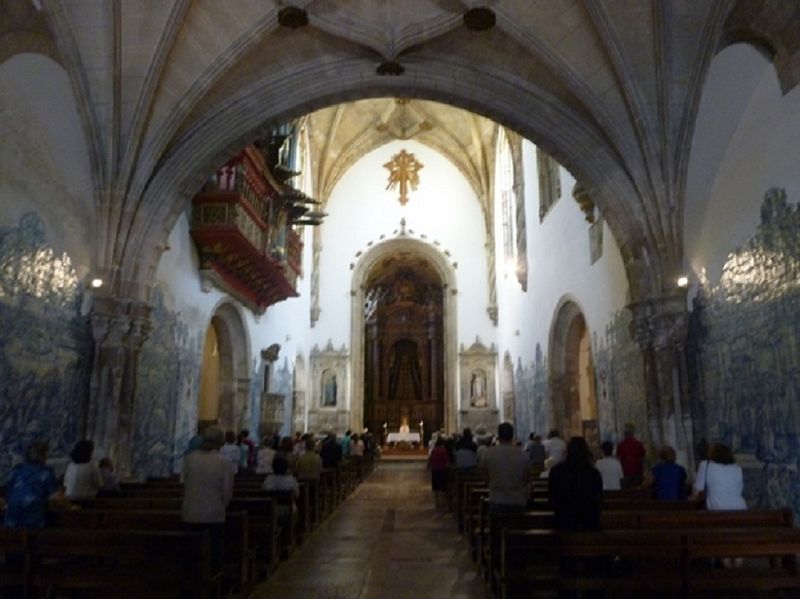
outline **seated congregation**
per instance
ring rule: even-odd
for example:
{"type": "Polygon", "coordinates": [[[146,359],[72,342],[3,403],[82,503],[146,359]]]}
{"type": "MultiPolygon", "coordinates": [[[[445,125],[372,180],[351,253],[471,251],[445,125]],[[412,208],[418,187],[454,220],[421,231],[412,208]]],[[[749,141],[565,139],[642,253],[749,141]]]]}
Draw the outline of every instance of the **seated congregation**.
{"type": "Polygon", "coordinates": [[[63,477],[58,478],[47,462],[48,444],[39,442],[29,445],[23,462],[13,468],[4,488],[4,527],[1,532],[0,597],[247,597],[257,583],[266,578],[342,503],[373,468],[373,452],[368,450],[370,439],[339,439],[332,433],[317,437],[309,433],[292,438],[267,438],[257,447],[245,430],[238,436],[212,425],[193,438],[183,456],[180,476],[133,481],[119,480],[109,459],[93,460],[94,443],[85,439],[76,444],[63,477]]]}
{"type": "Polygon", "coordinates": [[[474,439],[469,428],[461,435],[434,439],[429,461],[436,507],[451,511],[491,596],[508,598],[545,596],[706,597],[797,596],[800,592],[797,556],[800,552],[800,536],[790,509],[749,510],[743,498],[743,475],[729,447],[722,444],[700,445],[696,471],[691,475],[677,462],[674,449],[663,446],[649,468],[646,448],[635,436],[633,426],[626,427],[625,437],[616,447],[608,441],[602,444],[603,457],[595,460],[584,437],[572,437],[567,443],[553,430],[545,441],[533,433],[527,445],[515,440],[512,424],[502,423],[494,436],[474,439]]]}

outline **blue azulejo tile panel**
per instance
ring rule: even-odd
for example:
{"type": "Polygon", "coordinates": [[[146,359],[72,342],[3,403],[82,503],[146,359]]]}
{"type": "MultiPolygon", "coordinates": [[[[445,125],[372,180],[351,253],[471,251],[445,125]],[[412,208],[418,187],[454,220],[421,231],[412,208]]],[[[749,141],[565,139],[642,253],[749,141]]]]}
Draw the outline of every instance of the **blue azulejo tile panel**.
{"type": "Polygon", "coordinates": [[[599,430],[601,439],[616,442],[621,440],[624,423],[634,423],[641,439],[646,440],[648,436],[646,394],[642,353],[632,338],[630,332],[631,315],[629,310],[623,309],[616,313],[607,325],[603,338],[594,333],[592,346],[598,407],[599,430]]]}
{"type": "Polygon", "coordinates": [[[153,324],[152,333],[143,346],[139,363],[135,412],[135,427],[132,472],[138,477],[167,475],[178,467],[178,460],[196,429],[197,417],[197,390],[199,383],[201,348],[200,334],[192,331],[165,304],[163,291],[156,286],[152,295],[153,310],[151,314],[153,324]]]}
{"type": "Polygon", "coordinates": [[[531,432],[540,434],[544,436],[547,432],[547,423],[548,381],[547,368],[541,345],[536,343],[534,360],[525,366],[518,357],[514,375],[515,407],[516,432],[519,439],[526,439],[531,432]]]}
{"type": "Polygon", "coordinates": [[[45,227],[37,215],[33,212],[23,215],[15,227],[0,231],[0,473],[7,472],[13,463],[20,459],[26,445],[36,439],[50,442],[52,457],[64,456],[81,435],[89,389],[92,343],[88,319],[80,314],[83,292],[69,256],[55,251],[48,245],[45,227]]]}
{"type": "Polygon", "coordinates": [[[788,201],[785,191],[772,188],[765,196],[756,233],[743,247],[732,249],[718,284],[702,286],[694,302],[689,343],[695,406],[696,437],[722,441],[732,446],[746,473],[746,495],[751,506],[793,506],[796,516],[800,516],[800,363],[800,207],[788,201]]]}

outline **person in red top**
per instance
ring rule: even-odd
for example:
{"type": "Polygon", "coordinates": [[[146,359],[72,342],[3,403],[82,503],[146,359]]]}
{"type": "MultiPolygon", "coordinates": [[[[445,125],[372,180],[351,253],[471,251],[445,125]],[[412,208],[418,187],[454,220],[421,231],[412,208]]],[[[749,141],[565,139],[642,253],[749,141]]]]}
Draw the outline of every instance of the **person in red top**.
{"type": "Polygon", "coordinates": [[[446,507],[445,495],[447,480],[447,469],[449,461],[449,455],[445,445],[444,439],[440,436],[437,440],[435,445],[429,457],[429,467],[431,474],[432,489],[434,494],[436,508],[446,507]]]}
{"type": "Polygon", "coordinates": [[[624,440],[617,445],[617,456],[622,466],[623,476],[621,483],[622,489],[626,489],[639,486],[643,483],[643,473],[644,459],[646,452],[643,444],[635,436],[635,428],[633,424],[627,423],[624,428],[624,440]]]}

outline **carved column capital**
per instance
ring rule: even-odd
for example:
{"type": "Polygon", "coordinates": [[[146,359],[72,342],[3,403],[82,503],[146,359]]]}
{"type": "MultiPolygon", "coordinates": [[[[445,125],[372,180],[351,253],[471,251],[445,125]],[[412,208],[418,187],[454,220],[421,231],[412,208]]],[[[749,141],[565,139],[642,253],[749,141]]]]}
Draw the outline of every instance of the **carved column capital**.
{"type": "Polygon", "coordinates": [[[685,345],[688,332],[688,315],[685,294],[648,299],[629,305],[633,317],[630,324],[630,333],[632,337],[643,351],[649,348],[660,350],[671,348],[681,349],[685,345]]]}

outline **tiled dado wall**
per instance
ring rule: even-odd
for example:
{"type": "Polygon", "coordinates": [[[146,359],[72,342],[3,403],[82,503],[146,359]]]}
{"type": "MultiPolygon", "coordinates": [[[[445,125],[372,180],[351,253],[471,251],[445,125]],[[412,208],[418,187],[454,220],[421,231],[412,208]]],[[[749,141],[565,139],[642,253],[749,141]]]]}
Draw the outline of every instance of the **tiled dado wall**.
{"type": "Polygon", "coordinates": [[[156,287],[152,295],[153,310],[151,314],[153,328],[142,349],[138,370],[136,407],[134,418],[135,426],[132,471],[135,476],[162,476],[174,471],[190,439],[196,433],[199,383],[204,333],[201,329],[193,330],[165,305],[165,299],[162,290],[156,287]]]}
{"type": "Polygon", "coordinates": [[[56,253],[47,243],[44,225],[35,213],[26,213],[16,226],[0,231],[0,477],[7,473],[13,462],[20,460],[28,443],[35,440],[48,440],[51,445],[51,456],[65,456],[81,434],[91,369],[92,343],[88,318],[80,313],[84,294],[68,255],[56,253]]]}
{"type": "MultiPolygon", "coordinates": [[[[595,368],[600,436],[602,440],[619,441],[623,422],[632,422],[636,424],[638,430],[646,434],[647,424],[644,397],[643,367],[641,361],[641,354],[629,334],[630,314],[626,309],[614,315],[601,339],[594,333],[592,343],[592,352],[595,368]]],[[[525,439],[530,432],[539,433],[544,437],[548,431],[548,406],[549,398],[547,361],[541,346],[537,342],[533,361],[527,365],[518,360],[514,376],[517,431],[519,438],[525,439]]]]}
{"type": "MultiPolygon", "coordinates": [[[[0,478],[22,457],[26,446],[33,440],[47,440],[51,446],[51,458],[64,457],[84,434],[85,411],[88,399],[93,344],[88,316],[81,314],[84,294],[68,255],[58,255],[48,244],[45,227],[36,213],[26,213],[15,226],[0,231],[0,478]]],[[[141,353],[135,423],[134,474],[168,474],[174,465],[174,456],[182,453],[196,426],[196,388],[199,375],[200,333],[191,331],[165,306],[161,292],[154,293],[153,330],[141,353]]]]}
{"type": "Polygon", "coordinates": [[[783,189],[770,189],[765,196],[756,234],[741,248],[733,249],[726,263],[719,284],[702,286],[694,303],[690,333],[690,363],[695,365],[692,376],[696,418],[695,438],[718,439],[732,446],[746,474],[745,488],[749,505],[766,507],[793,505],[796,517],[800,516],[800,325],[800,206],[789,202],[783,189]]]}
{"type": "MultiPolygon", "coordinates": [[[[772,188],[765,196],[755,235],[741,248],[732,248],[719,284],[702,286],[691,311],[688,350],[695,440],[722,441],[732,445],[745,472],[745,494],[751,507],[793,506],[796,518],[800,519],[800,329],[800,205],[789,202],[784,191],[772,188]]],[[[622,310],[612,319],[602,338],[592,338],[602,439],[619,439],[623,422],[633,421],[640,431],[647,431],[641,356],[629,333],[630,312],[622,310]]],[[[546,433],[549,370],[541,348],[537,345],[534,361],[525,366],[519,361],[514,375],[518,430],[522,436],[531,431],[546,433]]]]}

